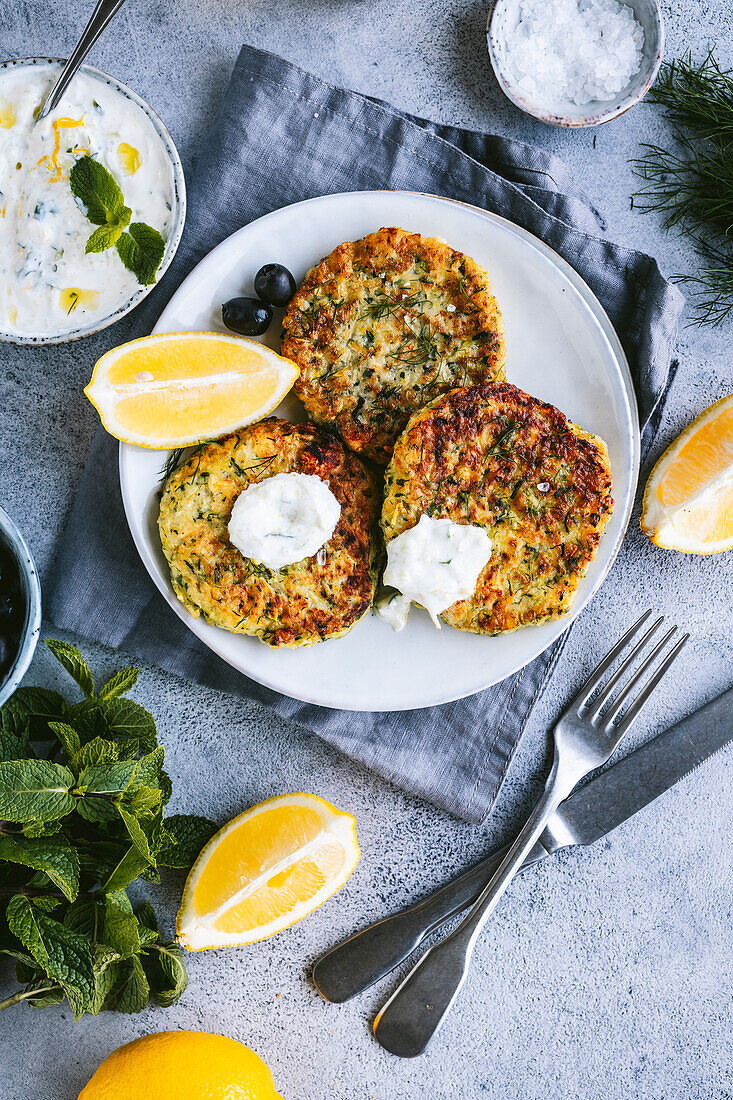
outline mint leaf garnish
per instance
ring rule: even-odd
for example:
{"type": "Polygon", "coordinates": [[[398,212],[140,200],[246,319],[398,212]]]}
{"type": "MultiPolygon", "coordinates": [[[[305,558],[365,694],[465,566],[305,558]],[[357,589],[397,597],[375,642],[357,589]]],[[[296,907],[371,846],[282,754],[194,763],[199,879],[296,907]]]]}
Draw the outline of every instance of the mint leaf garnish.
{"type": "Polygon", "coordinates": [[[74,164],[69,175],[72,193],[89,220],[99,227],[89,236],[84,253],[98,253],[115,246],[121,260],[143,286],[153,284],[165,251],[165,240],[157,230],[142,222],[131,223],[132,210],[125,205],[123,193],[114,177],[101,163],[89,156],[82,156],[74,164]]]}
{"type": "Polygon", "coordinates": [[[115,245],[115,244],[130,221],[131,211],[129,207],[124,206],[118,217],[114,221],[101,225],[92,233],[87,241],[85,249],[85,254],[102,252],[115,245]]]}
{"type": "Polygon", "coordinates": [[[148,285],[155,282],[155,276],[162,260],[165,250],[165,240],[159,232],[144,223],[137,222],[130,224],[128,232],[123,234],[116,243],[117,251],[126,267],[133,273],[142,285],[148,285]]]}
{"type": "Polygon", "coordinates": [[[114,222],[124,207],[123,193],[113,175],[98,161],[91,156],[85,155],[76,160],[70,172],[69,179],[72,193],[83,208],[86,215],[91,222],[100,226],[114,222]]]}

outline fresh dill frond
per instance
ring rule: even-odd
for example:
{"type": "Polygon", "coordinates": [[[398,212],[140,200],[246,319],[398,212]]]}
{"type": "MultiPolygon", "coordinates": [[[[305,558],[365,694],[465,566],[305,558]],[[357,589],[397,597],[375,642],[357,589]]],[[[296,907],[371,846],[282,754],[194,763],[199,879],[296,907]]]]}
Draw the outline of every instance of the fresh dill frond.
{"type": "Polygon", "coordinates": [[[161,479],[167,481],[179,464],[185,448],[174,448],[168,455],[160,472],[161,479]]]}
{"type": "Polygon", "coordinates": [[[650,99],[662,107],[673,128],[674,147],[643,145],[644,154],[631,163],[645,184],[635,196],[635,207],[644,211],[656,211],[663,214],[665,229],[677,228],[691,238],[701,262],[699,271],[674,275],[673,280],[691,285],[697,324],[719,324],[733,312],[733,70],[721,70],[712,49],[701,63],[694,64],[690,55],[663,65],[656,83],[650,93],[650,99]]]}

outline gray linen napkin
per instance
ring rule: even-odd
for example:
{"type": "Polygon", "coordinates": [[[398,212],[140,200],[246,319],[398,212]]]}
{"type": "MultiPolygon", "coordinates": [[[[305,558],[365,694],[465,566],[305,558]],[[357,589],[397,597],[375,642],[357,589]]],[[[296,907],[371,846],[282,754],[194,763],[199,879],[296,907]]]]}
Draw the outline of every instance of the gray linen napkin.
{"type": "MultiPolygon", "coordinates": [[[[198,260],[234,230],[272,210],[320,194],[380,188],[430,192],[473,203],[511,219],[543,239],[573,265],[599,297],[624,343],[636,384],[645,449],[654,435],[672,375],[670,360],[683,298],[664,280],[654,259],[613,245],[603,238],[604,221],[559,160],[532,146],[435,124],[403,114],[382,103],[329,85],[274,56],[244,46],[205,151],[191,183],[188,223],[180,251],[162,284],[136,312],[130,336],[148,332],[163,304],[198,260]]],[[[532,706],[548,678],[563,647],[563,638],[519,673],[483,693],[445,706],[400,713],[339,712],[286,698],[247,679],[214,656],[165,605],[140,562],[125,521],[120,497],[116,442],[101,431],[92,448],[69,522],[60,544],[46,606],[47,615],[58,626],[138,656],[168,671],[259,702],[310,730],[396,784],[472,822],[481,821],[494,802],[532,706]]]]}

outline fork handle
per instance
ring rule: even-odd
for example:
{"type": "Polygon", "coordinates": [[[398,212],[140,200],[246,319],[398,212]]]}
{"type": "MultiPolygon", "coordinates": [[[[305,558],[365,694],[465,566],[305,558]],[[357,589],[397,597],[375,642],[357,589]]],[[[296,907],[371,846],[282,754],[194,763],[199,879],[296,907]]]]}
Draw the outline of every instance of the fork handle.
{"type": "Polygon", "coordinates": [[[84,30],[71,55],[66,62],[57,81],[42,108],[36,121],[44,117],[57,106],[66,89],[94,44],[108,24],[123,4],[125,0],[99,0],[84,30]]]}
{"type": "MultiPolygon", "coordinates": [[[[323,954],[313,965],[312,980],[323,997],[334,1003],[341,1003],[364,991],[391,971],[414,951],[427,935],[451,917],[458,914],[476,901],[496,871],[509,849],[508,845],[495,852],[460,876],[414,905],[367,927],[323,954]]],[[[547,849],[538,841],[524,862],[523,869],[548,855],[547,849]]]]}
{"type": "Polygon", "coordinates": [[[413,1057],[421,1054],[441,1024],[459,992],[465,978],[475,942],[509,884],[538,840],[549,818],[574,787],[579,776],[560,771],[556,757],[544,792],[526,824],[508,850],[496,872],[468,914],[452,932],[426,952],[378,1014],[374,1024],[375,1037],[385,1049],[401,1057],[413,1057]]]}

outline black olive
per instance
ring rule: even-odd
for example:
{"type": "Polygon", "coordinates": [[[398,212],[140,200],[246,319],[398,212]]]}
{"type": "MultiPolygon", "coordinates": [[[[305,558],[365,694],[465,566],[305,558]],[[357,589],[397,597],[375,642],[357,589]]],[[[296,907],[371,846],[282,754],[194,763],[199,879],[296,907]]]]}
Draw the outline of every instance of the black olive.
{"type": "Polygon", "coordinates": [[[0,636],[0,674],[2,674],[10,664],[13,651],[9,639],[1,635],[0,636]]]}
{"type": "Polygon", "coordinates": [[[239,334],[250,336],[260,335],[266,332],[272,322],[273,316],[272,308],[255,298],[243,297],[235,297],[222,305],[222,319],[227,328],[239,334]]]}
{"type": "Polygon", "coordinates": [[[281,264],[269,263],[260,268],[255,277],[254,283],[255,291],[261,300],[273,306],[286,306],[296,292],[296,282],[291,272],[281,264]]]}

